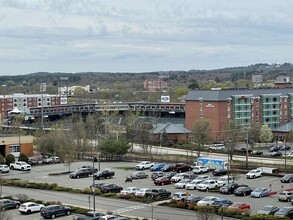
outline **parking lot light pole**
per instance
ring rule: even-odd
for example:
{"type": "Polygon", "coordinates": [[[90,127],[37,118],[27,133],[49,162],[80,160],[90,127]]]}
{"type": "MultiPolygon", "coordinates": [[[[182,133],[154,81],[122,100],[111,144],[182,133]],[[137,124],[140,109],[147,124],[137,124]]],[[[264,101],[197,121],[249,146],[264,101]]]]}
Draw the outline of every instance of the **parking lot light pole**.
{"type": "Polygon", "coordinates": [[[92,180],[93,178],[93,184],[92,188],[93,194],[93,211],[95,214],[95,189],[96,191],[95,182],[94,174],[95,166],[95,162],[94,164],[95,160],[93,156],[92,160],[93,158],[93,173],[92,178],[93,176],[92,180]]]}

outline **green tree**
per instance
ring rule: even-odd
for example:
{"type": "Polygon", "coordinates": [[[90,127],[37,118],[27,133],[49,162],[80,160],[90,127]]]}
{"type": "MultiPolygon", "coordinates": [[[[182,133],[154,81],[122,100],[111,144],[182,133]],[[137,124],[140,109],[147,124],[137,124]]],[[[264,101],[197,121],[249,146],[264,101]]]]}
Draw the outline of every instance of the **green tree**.
{"type": "Polygon", "coordinates": [[[80,87],[77,87],[74,91],[74,96],[78,96],[77,97],[79,96],[83,96],[87,94],[88,92],[84,89],[80,87]]]}
{"type": "Polygon", "coordinates": [[[3,155],[0,154],[0,164],[4,164],[5,163],[5,159],[3,155]]]}
{"type": "Polygon", "coordinates": [[[260,130],[259,137],[259,138],[261,142],[265,143],[265,147],[267,144],[267,143],[272,141],[273,137],[272,129],[266,124],[264,126],[263,124],[260,130]]]}
{"type": "Polygon", "coordinates": [[[102,154],[106,155],[108,159],[113,160],[115,156],[118,156],[120,158],[127,153],[130,147],[130,146],[127,140],[125,139],[116,140],[115,138],[108,138],[110,139],[102,140],[101,142],[99,147],[100,147],[101,154],[102,154]]]}
{"type": "Polygon", "coordinates": [[[293,142],[293,131],[292,130],[286,134],[285,139],[286,141],[292,144],[293,142]]]}
{"type": "Polygon", "coordinates": [[[15,156],[13,154],[9,154],[7,155],[5,160],[7,165],[8,165],[9,167],[10,163],[14,163],[15,161],[15,156]]]}
{"type": "Polygon", "coordinates": [[[199,85],[197,81],[195,80],[191,81],[191,82],[188,86],[188,88],[192,90],[200,88],[199,87],[199,85]]]}
{"type": "Polygon", "coordinates": [[[208,121],[204,119],[199,119],[194,123],[193,130],[194,140],[196,144],[196,146],[197,156],[199,157],[202,150],[203,150],[204,146],[204,144],[208,142],[210,139],[210,135],[211,129],[210,125],[208,121]]]}
{"type": "Polygon", "coordinates": [[[187,94],[188,93],[188,89],[183,87],[178,87],[180,88],[176,88],[176,97],[180,97],[187,94]]]}
{"type": "Polygon", "coordinates": [[[28,156],[25,154],[24,153],[20,153],[19,156],[18,161],[23,161],[28,162],[28,156]]]}

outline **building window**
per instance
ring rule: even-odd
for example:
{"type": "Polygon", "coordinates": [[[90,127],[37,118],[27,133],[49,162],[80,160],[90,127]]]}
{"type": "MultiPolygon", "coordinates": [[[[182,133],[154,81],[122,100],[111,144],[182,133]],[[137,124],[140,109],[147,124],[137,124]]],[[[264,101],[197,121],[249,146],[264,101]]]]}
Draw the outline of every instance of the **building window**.
{"type": "Polygon", "coordinates": [[[50,100],[50,98],[47,98],[48,103],[50,100]]]}
{"type": "Polygon", "coordinates": [[[14,102],[17,102],[17,99],[14,99],[14,102]]]}
{"type": "Polygon", "coordinates": [[[41,98],[38,98],[38,101],[41,101],[41,98]]]}
{"type": "Polygon", "coordinates": [[[23,103],[23,106],[26,106],[26,103],[23,103]]]}
{"type": "Polygon", "coordinates": [[[17,103],[16,104],[15,102],[14,107],[17,107],[17,103]]]}
{"type": "Polygon", "coordinates": [[[9,152],[12,153],[16,153],[20,152],[20,146],[18,145],[9,145],[9,152]]]}
{"type": "Polygon", "coordinates": [[[287,109],[284,113],[284,115],[287,115],[287,109]]]}

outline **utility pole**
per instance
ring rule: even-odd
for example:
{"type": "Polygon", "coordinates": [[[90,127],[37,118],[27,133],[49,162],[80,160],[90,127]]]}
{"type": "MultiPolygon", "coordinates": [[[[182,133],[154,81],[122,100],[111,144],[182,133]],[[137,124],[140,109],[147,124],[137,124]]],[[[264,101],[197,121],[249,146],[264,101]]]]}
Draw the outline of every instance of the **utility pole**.
{"type": "Polygon", "coordinates": [[[248,132],[249,134],[248,130],[248,126],[246,129],[246,170],[248,167],[248,153],[249,155],[248,148],[248,137],[249,139],[248,135],[249,137],[248,132]]]}
{"type": "Polygon", "coordinates": [[[93,183],[92,192],[93,190],[93,211],[95,214],[95,208],[96,210],[95,203],[95,189],[96,191],[95,183],[94,172],[95,168],[95,164],[94,161],[95,163],[94,157],[95,156],[92,157],[93,163],[93,173],[92,177],[93,183]]]}

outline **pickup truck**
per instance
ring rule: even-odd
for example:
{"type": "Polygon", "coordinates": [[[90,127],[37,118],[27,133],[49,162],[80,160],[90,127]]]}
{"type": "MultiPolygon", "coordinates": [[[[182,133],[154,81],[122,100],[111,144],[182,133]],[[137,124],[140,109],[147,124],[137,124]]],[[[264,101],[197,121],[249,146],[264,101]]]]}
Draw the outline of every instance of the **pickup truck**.
{"type": "Polygon", "coordinates": [[[149,198],[155,199],[158,198],[168,198],[166,199],[170,198],[171,194],[171,192],[164,189],[158,188],[154,188],[156,189],[152,189],[149,191],[145,192],[145,193],[144,197],[149,198]]]}
{"type": "Polygon", "coordinates": [[[96,180],[105,179],[109,178],[109,179],[113,177],[115,174],[115,172],[113,171],[105,170],[103,171],[99,171],[95,173],[94,174],[94,179],[96,180]]]}
{"type": "Polygon", "coordinates": [[[17,161],[19,162],[11,163],[10,164],[10,169],[12,170],[17,169],[15,170],[30,171],[31,169],[31,165],[30,165],[23,161],[17,161]]]}
{"type": "Polygon", "coordinates": [[[74,218],[76,220],[99,220],[102,216],[106,215],[100,212],[96,212],[90,211],[85,214],[87,215],[81,215],[74,218]]]}

